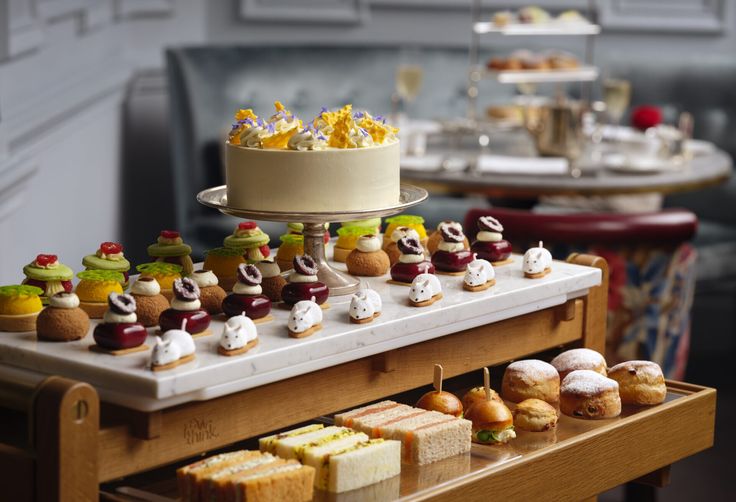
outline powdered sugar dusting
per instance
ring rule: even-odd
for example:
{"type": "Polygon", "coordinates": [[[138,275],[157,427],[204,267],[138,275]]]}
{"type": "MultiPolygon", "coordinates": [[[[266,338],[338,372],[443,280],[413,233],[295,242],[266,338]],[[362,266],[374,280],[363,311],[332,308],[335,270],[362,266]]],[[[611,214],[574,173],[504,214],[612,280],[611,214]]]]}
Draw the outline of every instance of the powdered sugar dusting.
{"type": "Polygon", "coordinates": [[[602,365],[605,369],[606,363],[604,357],[599,353],[593,350],[585,348],[579,348],[566,351],[560,354],[550,362],[560,373],[568,372],[572,370],[581,370],[583,369],[592,370],[602,365]]]}
{"type": "Polygon", "coordinates": [[[561,393],[568,393],[586,396],[591,396],[611,390],[618,392],[619,385],[616,381],[591,370],[576,370],[569,373],[562,382],[561,389],[561,393]]]}
{"type": "Polygon", "coordinates": [[[659,378],[663,378],[663,374],[660,366],[656,362],[641,360],[633,360],[618,364],[610,369],[609,373],[622,370],[622,369],[628,372],[635,372],[649,379],[655,380],[659,378]]]}
{"type": "Polygon", "coordinates": [[[529,378],[538,381],[553,378],[559,378],[557,371],[553,366],[546,362],[534,359],[512,362],[507,368],[507,372],[525,375],[529,378]]]}

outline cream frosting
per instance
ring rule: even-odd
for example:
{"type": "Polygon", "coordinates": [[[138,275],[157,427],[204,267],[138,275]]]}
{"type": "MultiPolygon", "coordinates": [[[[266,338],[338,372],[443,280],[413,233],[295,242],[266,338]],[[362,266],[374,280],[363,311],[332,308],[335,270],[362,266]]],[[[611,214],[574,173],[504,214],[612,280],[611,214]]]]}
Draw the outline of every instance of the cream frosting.
{"type": "Polygon", "coordinates": [[[300,274],[296,272],[292,272],[294,273],[290,274],[288,280],[293,283],[302,283],[317,282],[318,279],[317,276],[307,275],[300,274]]]}
{"type": "Polygon", "coordinates": [[[58,268],[59,264],[58,260],[53,262],[45,264],[39,264],[38,261],[34,261],[33,266],[37,268],[46,269],[52,270],[58,268]]]}
{"type": "Polygon", "coordinates": [[[233,235],[237,237],[247,237],[263,233],[257,225],[255,228],[245,229],[235,228],[233,235]]]}
{"type": "Polygon", "coordinates": [[[107,254],[98,249],[96,253],[96,256],[102,259],[113,261],[120,261],[124,259],[124,255],[123,252],[107,254]]]}
{"type": "Polygon", "coordinates": [[[160,294],[161,290],[160,286],[157,280],[153,278],[139,278],[131,287],[131,294],[143,296],[154,296],[160,294]]]}
{"type": "Polygon", "coordinates": [[[168,238],[161,236],[160,235],[157,239],[157,243],[163,245],[178,245],[183,243],[183,239],[180,237],[172,238],[168,238]]]}
{"type": "Polygon", "coordinates": [[[73,309],[79,307],[80,301],[77,295],[73,293],[65,293],[63,294],[56,294],[49,298],[49,306],[56,308],[69,309],[73,309]]]}
{"type": "Polygon", "coordinates": [[[323,150],[326,146],[326,137],[319,132],[315,133],[311,128],[307,128],[298,132],[291,137],[288,142],[288,148],[292,150],[304,151],[317,150],[323,150]]]}
{"type": "Polygon", "coordinates": [[[257,295],[262,294],[262,289],[261,285],[247,285],[241,282],[237,282],[233,287],[232,291],[236,294],[247,295],[257,295]]]}
{"type": "Polygon", "coordinates": [[[360,236],[356,243],[356,248],[361,252],[369,253],[379,251],[383,245],[376,235],[372,235],[370,236],[360,236]]]}
{"type": "Polygon", "coordinates": [[[193,311],[201,309],[201,303],[199,299],[188,301],[181,300],[175,297],[171,301],[171,306],[174,310],[183,311],[193,311]]]}
{"type": "Polygon", "coordinates": [[[263,255],[259,247],[254,247],[247,250],[247,255],[248,259],[252,262],[258,262],[264,260],[265,257],[263,255]]]}
{"type": "Polygon", "coordinates": [[[418,263],[424,261],[424,255],[422,254],[415,255],[413,254],[401,254],[399,257],[399,261],[402,263],[418,263]]]}
{"type": "Polygon", "coordinates": [[[452,252],[456,252],[464,250],[464,242],[454,242],[440,241],[438,244],[438,249],[443,251],[452,252]]]}
{"type": "Polygon", "coordinates": [[[279,265],[273,261],[259,261],[255,265],[261,273],[263,278],[270,278],[278,276],[281,273],[279,265]]]}
{"type": "Polygon", "coordinates": [[[219,284],[218,278],[216,276],[212,271],[208,270],[199,270],[201,271],[196,271],[190,276],[200,288],[215,286],[219,284]]]}
{"type": "Polygon", "coordinates": [[[45,286],[45,296],[50,297],[58,293],[65,292],[65,289],[61,281],[57,280],[51,281],[46,281],[45,286]]]}
{"type": "Polygon", "coordinates": [[[360,127],[354,127],[350,132],[350,140],[354,143],[356,147],[360,148],[364,148],[369,147],[374,145],[373,139],[369,133],[364,129],[360,127]]]}
{"type": "Polygon", "coordinates": [[[406,237],[411,237],[416,238],[418,242],[420,240],[419,235],[417,231],[411,228],[403,226],[398,226],[392,233],[390,237],[392,242],[398,242],[401,238],[406,237]]]}
{"type": "Polygon", "coordinates": [[[262,139],[268,136],[269,132],[263,127],[259,125],[255,125],[255,126],[247,128],[242,131],[240,135],[240,144],[247,147],[256,148],[261,146],[262,139]]]}
{"type": "Polygon", "coordinates": [[[119,314],[112,311],[108,309],[105,313],[103,317],[103,323],[133,323],[137,322],[137,316],[135,312],[127,314],[119,314]]]}
{"type": "Polygon", "coordinates": [[[483,231],[479,231],[477,235],[477,240],[483,242],[497,242],[502,240],[503,238],[502,234],[497,232],[483,231]]]}

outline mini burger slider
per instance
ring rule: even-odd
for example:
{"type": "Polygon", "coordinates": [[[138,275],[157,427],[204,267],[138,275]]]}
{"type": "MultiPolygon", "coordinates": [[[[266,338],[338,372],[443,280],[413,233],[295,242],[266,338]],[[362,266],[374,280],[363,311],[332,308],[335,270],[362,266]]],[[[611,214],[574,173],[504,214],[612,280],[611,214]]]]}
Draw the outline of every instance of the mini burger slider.
{"type": "Polygon", "coordinates": [[[512,413],[502,401],[492,399],[490,384],[490,377],[488,369],[484,367],[484,380],[485,400],[474,401],[465,413],[465,419],[472,421],[472,441],[481,444],[492,444],[505,443],[516,437],[514,429],[512,413]]]}

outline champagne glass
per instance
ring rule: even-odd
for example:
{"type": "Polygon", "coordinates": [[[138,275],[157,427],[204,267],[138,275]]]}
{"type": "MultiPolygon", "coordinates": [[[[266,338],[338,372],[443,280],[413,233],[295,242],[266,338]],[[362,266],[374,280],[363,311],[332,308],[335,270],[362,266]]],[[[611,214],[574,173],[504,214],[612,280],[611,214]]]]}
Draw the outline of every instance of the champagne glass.
{"type": "Polygon", "coordinates": [[[399,102],[401,102],[404,113],[406,113],[406,104],[414,101],[418,95],[421,89],[423,80],[423,68],[419,63],[420,55],[418,49],[403,49],[400,54],[399,63],[396,68],[395,75],[395,93],[399,102]]]}
{"type": "Polygon", "coordinates": [[[615,127],[615,131],[618,131],[622,117],[629,106],[631,97],[631,85],[628,80],[613,78],[608,78],[603,81],[603,99],[605,103],[609,118],[615,127]]]}

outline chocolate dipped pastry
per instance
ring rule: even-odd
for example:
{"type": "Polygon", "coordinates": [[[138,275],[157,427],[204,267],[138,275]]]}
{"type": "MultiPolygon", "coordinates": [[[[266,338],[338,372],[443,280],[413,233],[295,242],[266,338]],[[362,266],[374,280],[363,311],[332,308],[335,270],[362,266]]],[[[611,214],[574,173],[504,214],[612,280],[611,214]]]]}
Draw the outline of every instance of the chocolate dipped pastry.
{"type": "Polygon", "coordinates": [[[198,270],[193,273],[191,277],[199,287],[200,291],[200,301],[203,309],[212,315],[218,314],[222,312],[222,303],[227,294],[225,290],[219,286],[219,282],[217,277],[211,270],[198,270]]]}
{"type": "MultiPolygon", "coordinates": [[[[449,220],[445,220],[438,224],[437,229],[429,235],[427,242],[427,249],[430,255],[430,256],[434,254],[438,248],[439,243],[443,240],[442,237],[441,228],[444,226],[450,226],[454,227],[458,229],[462,232],[462,227],[460,223],[449,220]]],[[[470,249],[470,244],[466,236],[463,241],[464,249],[470,249]]]]}
{"type": "Polygon", "coordinates": [[[469,263],[473,261],[475,255],[465,247],[466,238],[459,224],[441,224],[439,228],[441,239],[436,250],[431,259],[432,263],[438,271],[454,274],[463,274],[469,263]]]}
{"type": "Polygon", "coordinates": [[[137,307],[135,299],[129,294],[119,294],[112,292],[108,298],[108,309],[103,318],[103,322],[96,326],[93,333],[94,339],[98,346],[110,351],[129,349],[141,346],[147,338],[147,332],[144,326],[137,321],[136,311],[137,307]]]}
{"type": "Polygon", "coordinates": [[[90,319],[86,312],[80,308],[80,301],[76,294],[72,293],[61,292],[54,295],[49,299],[49,306],[40,313],[36,321],[36,332],[39,340],[67,342],[82,339],[88,334],[90,319]]]}
{"type": "Polygon", "coordinates": [[[511,244],[502,237],[503,227],[498,220],[490,216],[481,216],[478,220],[477,225],[479,230],[475,240],[471,246],[471,250],[476,253],[478,258],[486,260],[490,262],[495,266],[503,264],[509,259],[512,251],[511,244]]]}
{"type": "Polygon", "coordinates": [[[159,325],[162,333],[174,329],[179,329],[183,324],[183,320],[187,320],[184,330],[193,335],[204,332],[209,326],[211,318],[208,312],[202,308],[200,297],[200,289],[196,282],[191,278],[175,279],[173,286],[174,297],[171,302],[171,307],[160,314],[159,319],[159,325]]]}
{"type": "Polygon", "coordinates": [[[261,286],[264,294],[273,302],[280,302],[282,299],[281,292],[287,281],[281,274],[281,270],[279,264],[274,261],[264,260],[255,264],[262,276],[261,286]]]}
{"type": "Polygon", "coordinates": [[[249,263],[254,263],[266,259],[270,254],[270,249],[268,245],[270,237],[257,226],[256,222],[252,221],[244,221],[239,224],[232,234],[224,239],[223,244],[226,248],[234,248],[243,251],[243,257],[249,263]]]}
{"type": "Polygon", "coordinates": [[[140,276],[131,287],[130,293],[136,301],[138,321],[146,327],[150,327],[158,325],[160,314],[169,308],[169,301],[161,292],[161,288],[158,282],[155,278],[147,276],[140,276]]]}
{"type": "Polygon", "coordinates": [[[398,247],[398,241],[404,237],[411,237],[420,242],[420,237],[415,229],[405,226],[397,226],[388,237],[384,233],[383,244],[383,250],[387,253],[391,266],[398,262],[401,253],[398,247]]]}
{"type": "Polygon", "coordinates": [[[381,249],[381,240],[375,235],[371,234],[369,235],[363,235],[358,238],[355,249],[352,250],[345,260],[348,272],[352,275],[374,277],[384,275],[390,270],[390,261],[386,252],[381,249]]]}
{"type": "Polygon", "coordinates": [[[400,254],[399,260],[392,266],[390,271],[392,280],[399,283],[410,285],[416,276],[426,273],[431,274],[435,274],[435,268],[433,264],[424,258],[424,250],[417,238],[413,237],[402,237],[397,243],[400,254]]]}
{"type": "Polygon", "coordinates": [[[288,282],[283,288],[281,293],[283,302],[289,306],[292,306],[298,302],[312,299],[314,296],[314,302],[320,305],[325,303],[329,295],[329,288],[323,283],[319,281],[317,275],[319,267],[314,259],[307,254],[296,256],[293,261],[294,271],[288,276],[288,282]]]}
{"type": "Polygon", "coordinates": [[[162,230],[158,238],[157,242],[148,246],[147,252],[150,257],[154,258],[156,262],[163,262],[178,265],[182,267],[182,275],[187,276],[191,274],[194,268],[192,260],[190,256],[191,252],[191,247],[184,243],[178,231],[168,230],[162,230]]]}
{"type": "Polygon", "coordinates": [[[253,320],[264,318],[270,314],[272,304],[270,299],[263,294],[262,283],[262,275],[259,269],[253,264],[241,264],[238,269],[238,281],[233,287],[233,292],[222,300],[222,309],[228,318],[240,315],[244,313],[247,317],[253,320]]]}

